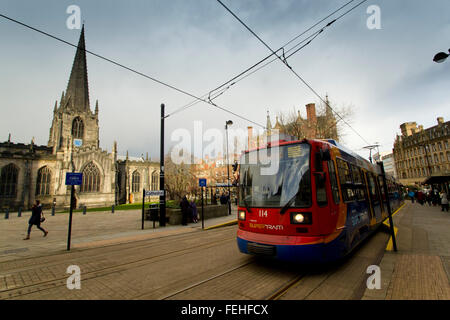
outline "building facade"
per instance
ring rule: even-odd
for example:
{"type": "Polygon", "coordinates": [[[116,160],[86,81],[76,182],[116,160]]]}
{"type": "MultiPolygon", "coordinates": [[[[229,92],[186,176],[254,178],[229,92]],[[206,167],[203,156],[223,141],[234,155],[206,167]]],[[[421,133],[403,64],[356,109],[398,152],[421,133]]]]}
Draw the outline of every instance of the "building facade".
{"type": "Polygon", "coordinates": [[[444,118],[438,117],[436,126],[424,129],[422,125],[417,126],[417,122],[408,122],[400,125],[401,135],[397,135],[394,145],[393,151],[398,178],[402,184],[407,185],[422,184],[429,176],[440,175],[448,175],[450,172],[450,150],[449,146],[450,134],[450,121],[444,122],[444,118]]]}
{"type": "Polygon", "coordinates": [[[136,199],[142,199],[142,189],[159,188],[159,178],[156,185],[154,176],[159,176],[159,163],[153,162],[147,159],[133,160],[128,157],[118,159],[116,141],[113,145],[111,154],[101,149],[99,145],[99,105],[97,100],[94,113],[90,106],[84,31],[83,27],[66,91],[62,93],[60,101],[55,103],[52,122],[47,146],[36,146],[32,140],[30,144],[12,143],[10,137],[7,142],[0,143],[0,208],[30,208],[35,200],[39,200],[47,207],[55,204],[58,208],[70,206],[70,187],[65,185],[66,172],[83,172],[82,185],[75,187],[75,201],[76,207],[86,206],[93,207],[132,202],[136,199]]]}
{"type": "Polygon", "coordinates": [[[392,152],[377,152],[372,157],[375,162],[382,161],[383,163],[385,172],[390,175],[397,179],[397,174],[395,165],[394,156],[392,152]]]}

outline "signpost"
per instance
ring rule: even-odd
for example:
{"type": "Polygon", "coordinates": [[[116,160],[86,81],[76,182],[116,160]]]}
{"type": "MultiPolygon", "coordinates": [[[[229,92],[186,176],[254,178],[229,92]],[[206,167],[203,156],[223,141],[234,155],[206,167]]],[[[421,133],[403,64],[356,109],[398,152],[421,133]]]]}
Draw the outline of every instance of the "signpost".
{"type": "Polygon", "coordinates": [[[70,209],[69,214],[69,219],[68,236],[67,249],[69,252],[70,248],[71,240],[72,218],[73,210],[74,190],[74,186],[77,185],[81,185],[82,183],[82,173],[71,173],[67,172],[66,175],[66,185],[70,185],[71,187],[70,209]]]}
{"type": "MultiPolygon", "coordinates": [[[[161,197],[164,196],[164,190],[145,190],[144,188],[143,192],[142,209],[142,216],[141,229],[144,230],[144,223],[145,205],[145,197],[148,196],[157,196],[161,197]]],[[[155,221],[153,221],[153,227],[155,227],[155,221]]],[[[161,213],[160,214],[161,216],[161,213]]]]}
{"type": "Polygon", "coordinates": [[[206,179],[202,178],[200,179],[199,180],[199,186],[201,187],[202,201],[202,229],[204,229],[204,201],[203,196],[204,190],[203,188],[207,186],[206,179]]]}

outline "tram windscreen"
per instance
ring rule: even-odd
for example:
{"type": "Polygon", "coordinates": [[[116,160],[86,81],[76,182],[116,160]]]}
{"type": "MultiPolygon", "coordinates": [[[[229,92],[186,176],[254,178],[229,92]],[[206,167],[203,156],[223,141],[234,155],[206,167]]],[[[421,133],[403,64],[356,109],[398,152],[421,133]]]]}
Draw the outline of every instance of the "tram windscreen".
{"type": "Polygon", "coordinates": [[[239,199],[239,205],[245,207],[283,207],[290,203],[289,207],[311,207],[311,201],[310,156],[310,145],[303,143],[302,144],[288,145],[254,151],[241,155],[240,170],[239,199]],[[278,170],[274,173],[270,174],[266,174],[267,168],[274,163],[267,164],[263,164],[261,158],[265,158],[266,163],[267,159],[278,160],[278,170]],[[277,152],[279,157],[274,156],[277,152]]]}

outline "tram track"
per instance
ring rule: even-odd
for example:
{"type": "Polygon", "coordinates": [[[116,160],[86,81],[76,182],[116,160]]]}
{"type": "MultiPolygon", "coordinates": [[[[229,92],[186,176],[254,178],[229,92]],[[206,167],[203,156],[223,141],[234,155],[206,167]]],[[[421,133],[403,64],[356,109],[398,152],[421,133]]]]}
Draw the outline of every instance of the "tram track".
{"type": "MultiPolygon", "coordinates": [[[[104,257],[108,257],[111,261],[116,255],[123,257],[125,255],[132,255],[145,249],[150,250],[156,247],[161,247],[162,245],[158,241],[165,239],[169,239],[162,246],[169,246],[174,243],[184,243],[184,240],[192,238],[192,234],[197,234],[201,237],[203,236],[200,230],[185,234],[172,235],[147,239],[139,240],[132,242],[114,244],[110,244],[99,247],[76,249],[70,252],[60,252],[38,257],[29,257],[17,260],[4,262],[0,263],[0,276],[11,273],[7,272],[13,269],[13,273],[49,266],[54,267],[61,264],[67,265],[67,260],[61,263],[61,257],[68,257],[70,261],[82,262],[84,260],[91,260],[94,258],[98,260],[104,257]],[[119,245],[121,251],[116,250],[119,245]],[[43,262],[35,261],[37,260],[44,260],[43,262]],[[141,244],[136,246],[136,242],[141,244]],[[15,266],[20,263],[20,267],[15,266]]],[[[230,232],[229,230],[215,230],[217,237],[230,232]]]]}
{"type": "MultiPolygon", "coordinates": [[[[221,239],[216,241],[203,244],[196,244],[193,246],[160,254],[138,259],[130,260],[122,263],[118,263],[105,267],[95,269],[95,270],[83,272],[83,282],[96,278],[102,277],[140,267],[156,262],[164,260],[178,257],[198,251],[200,251],[219,246],[228,242],[235,242],[234,238],[230,239],[221,239]]],[[[28,295],[34,293],[58,287],[66,286],[67,274],[63,273],[61,276],[51,279],[3,290],[0,291],[0,299],[9,299],[28,295]],[[25,294],[21,292],[26,291],[25,294]]],[[[60,265],[68,266],[67,262],[61,263],[60,265]]],[[[123,255],[123,253],[118,253],[119,255],[123,255]]]]}
{"type": "Polygon", "coordinates": [[[281,287],[272,294],[265,299],[263,300],[278,300],[289,291],[292,287],[300,282],[307,274],[308,273],[303,273],[294,278],[286,284],[281,287]]]}

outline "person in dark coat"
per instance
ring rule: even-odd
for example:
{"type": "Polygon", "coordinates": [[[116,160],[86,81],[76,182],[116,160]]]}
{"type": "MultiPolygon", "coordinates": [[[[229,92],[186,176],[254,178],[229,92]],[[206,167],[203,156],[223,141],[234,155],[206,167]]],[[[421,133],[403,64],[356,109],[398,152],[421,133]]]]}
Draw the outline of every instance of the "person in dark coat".
{"type": "Polygon", "coordinates": [[[184,196],[181,201],[180,204],[182,216],[182,225],[187,225],[187,221],[189,212],[189,208],[190,206],[186,196],[184,196]]]}
{"type": "Polygon", "coordinates": [[[23,239],[26,240],[30,239],[30,235],[31,231],[33,225],[36,225],[38,229],[39,229],[44,233],[44,237],[47,236],[48,232],[40,226],[41,222],[42,211],[42,207],[39,200],[36,200],[35,204],[32,208],[32,215],[29,220],[29,225],[27,233],[27,237],[23,239]]]}
{"type": "Polygon", "coordinates": [[[195,223],[199,222],[198,221],[198,212],[195,202],[195,200],[192,200],[190,204],[190,206],[192,210],[192,221],[195,223]]]}

